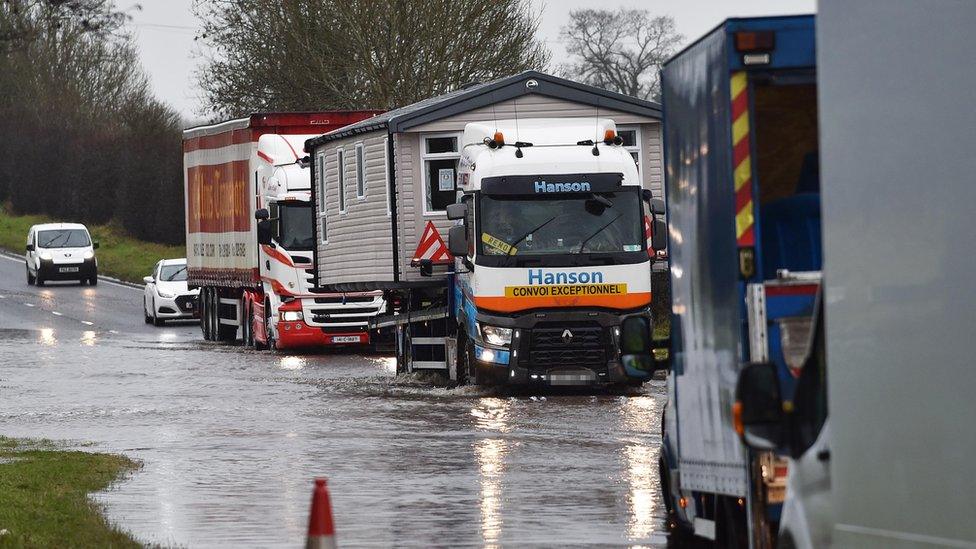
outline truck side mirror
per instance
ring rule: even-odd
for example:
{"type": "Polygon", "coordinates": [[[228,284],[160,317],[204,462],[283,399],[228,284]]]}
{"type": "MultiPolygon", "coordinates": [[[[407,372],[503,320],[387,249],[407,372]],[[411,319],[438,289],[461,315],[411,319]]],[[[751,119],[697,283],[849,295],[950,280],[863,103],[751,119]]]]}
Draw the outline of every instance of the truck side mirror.
{"type": "Polygon", "coordinates": [[[621,361],[627,374],[632,377],[645,379],[650,377],[657,368],[652,348],[652,323],[650,317],[639,315],[624,318],[621,325],[620,342],[621,361]]]}
{"type": "Polygon", "coordinates": [[[652,225],[652,231],[651,248],[655,251],[664,251],[667,247],[667,225],[663,220],[655,219],[652,225]]]}
{"type": "Polygon", "coordinates": [[[752,449],[764,451],[776,450],[782,447],[786,440],[786,419],[777,370],[774,363],[753,363],[748,365],[740,372],[736,388],[736,400],[733,406],[733,420],[735,428],[745,445],[752,449]]]}
{"type": "Polygon", "coordinates": [[[26,247],[26,251],[34,251],[35,247],[33,244],[27,244],[26,247]]]}
{"type": "Polygon", "coordinates": [[[659,199],[653,199],[649,200],[652,213],[656,215],[665,215],[665,204],[663,200],[659,199]]]}
{"type": "Polygon", "coordinates": [[[269,210],[265,208],[261,208],[256,210],[254,214],[255,219],[259,221],[268,220],[270,216],[269,210]]]}
{"type": "Polygon", "coordinates": [[[450,252],[456,257],[466,257],[468,252],[468,241],[464,225],[458,225],[450,228],[448,235],[448,247],[450,252]]]}
{"type": "MultiPolygon", "coordinates": [[[[258,221],[257,226],[257,239],[259,244],[266,245],[272,244],[272,235],[271,222],[266,218],[258,221]]],[[[267,210],[258,210],[258,212],[264,211],[267,215],[267,210]]]]}
{"type": "Polygon", "coordinates": [[[457,203],[455,204],[451,204],[446,207],[446,212],[448,220],[455,220],[464,219],[467,213],[467,204],[457,203]]]}

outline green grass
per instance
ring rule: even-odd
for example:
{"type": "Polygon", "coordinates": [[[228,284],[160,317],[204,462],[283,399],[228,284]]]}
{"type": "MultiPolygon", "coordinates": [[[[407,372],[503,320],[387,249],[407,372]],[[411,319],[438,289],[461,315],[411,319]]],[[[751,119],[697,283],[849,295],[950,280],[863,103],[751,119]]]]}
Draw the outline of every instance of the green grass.
{"type": "Polygon", "coordinates": [[[139,543],[124,532],[109,524],[101,514],[97,505],[88,499],[88,494],[103,490],[122,475],[137,468],[137,464],[122,456],[61,450],[52,442],[15,439],[0,436],[0,547],[140,547],[139,543]]]}
{"type": "MultiPolygon", "coordinates": [[[[145,242],[126,235],[124,231],[111,225],[88,225],[94,240],[99,241],[100,247],[96,252],[99,268],[99,273],[127,281],[141,284],[142,278],[150,274],[156,262],[165,258],[177,258],[185,256],[185,247],[145,242]]],[[[62,221],[39,215],[10,215],[5,208],[0,208],[0,248],[23,255],[28,230],[33,224],[62,221]]]]}

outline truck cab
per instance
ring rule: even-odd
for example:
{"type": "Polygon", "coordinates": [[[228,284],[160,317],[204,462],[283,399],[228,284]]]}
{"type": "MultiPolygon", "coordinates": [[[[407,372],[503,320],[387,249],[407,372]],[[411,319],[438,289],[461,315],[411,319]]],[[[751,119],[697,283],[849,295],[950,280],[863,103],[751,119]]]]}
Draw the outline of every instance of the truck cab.
{"type": "Polygon", "coordinates": [[[453,303],[458,324],[458,377],[472,376],[478,383],[554,386],[617,384],[643,381],[627,375],[619,359],[620,319],[626,315],[649,315],[651,264],[646,218],[650,193],[643,190],[633,158],[623,147],[612,120],[533,119],[469,123],[464,131],[458,180],[459,202],[448,209],[448,217],[459,221],[449,232],[449,246],[457,261],[453,303]]]}

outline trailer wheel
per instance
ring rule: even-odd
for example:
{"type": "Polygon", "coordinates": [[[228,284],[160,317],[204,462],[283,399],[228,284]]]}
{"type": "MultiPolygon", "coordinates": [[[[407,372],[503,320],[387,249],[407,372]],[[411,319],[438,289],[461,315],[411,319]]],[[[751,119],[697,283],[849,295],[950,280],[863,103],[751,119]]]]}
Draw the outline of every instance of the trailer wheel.
{"type": "Polygon", "coordinates": [[[241,326],[241,335],[244,346],[249,348],[253,346],[254,341],[253,334],[253,327],[251,323],[251,305],[250,301],[245,299],[242,313],[241,326]]]}
{"type": "Polygon", "coordinates": [[[208,316],[209,312],[208,295],[208,287],[204,287],[200,289],[198,296],[199,318],[199,323],[202,335],[205,341],[209,341],[210,337],[208,328],[209,324],[208,316]]]}
{"type": "Polygon", "coordinates": [[[214,312],[215,332],[218,340],[224,342],[234,342],[237,338],[237,331],[238,327],[233,325],[225,325],[220,322],[220,296],[219,292],[215,291],[214,300],[214,312]]]}

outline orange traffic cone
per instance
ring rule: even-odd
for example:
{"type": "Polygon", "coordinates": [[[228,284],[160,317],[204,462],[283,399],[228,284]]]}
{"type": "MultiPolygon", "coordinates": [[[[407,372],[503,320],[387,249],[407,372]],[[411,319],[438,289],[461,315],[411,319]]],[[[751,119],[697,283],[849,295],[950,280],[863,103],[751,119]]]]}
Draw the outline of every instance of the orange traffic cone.
{"type": "Polygon", "coordinates": [[[325,478],[316,478],[313,492],[306,545],[306,549],[333,549],[337,547],[330,499],[325,478]]]}

